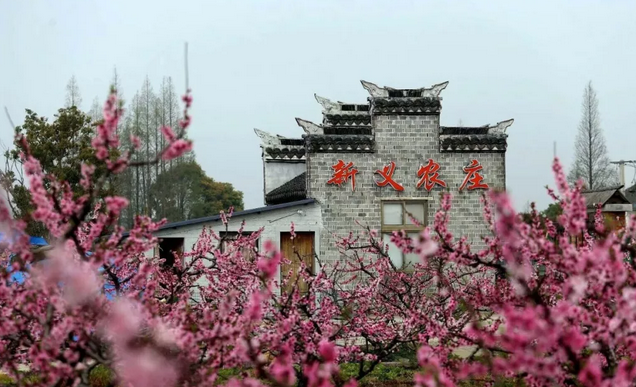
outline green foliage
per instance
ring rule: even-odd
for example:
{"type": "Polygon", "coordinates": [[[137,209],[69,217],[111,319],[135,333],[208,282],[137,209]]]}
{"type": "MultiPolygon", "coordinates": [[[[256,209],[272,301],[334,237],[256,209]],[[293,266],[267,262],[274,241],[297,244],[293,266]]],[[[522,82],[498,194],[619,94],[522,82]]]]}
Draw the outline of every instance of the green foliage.
{"type": "Polygon", "coordinates": [[[9,376],[3,373],[0,373],[0,386],[10,386],[13,384],[15,384],[15,381],[9,376]]]}
{"type": "Polygon", "coordinates": [[[222,210],[226,210],[230,207],[234,207],[235,212],[243,210],[243,193],[234,189],[231,183],[216,182],[210,177],[204,176],[198,187],[199,200],[195,201],[193,205],[191,217],[194,218],[218,214],[222,210]]]}
{"type": "MultiPolygon", "coordinates": [[[[53,175],[57,180],[66,180],[77,197],[85,192],[80,185],[81,175],[81,166],[84,162],[96,166],[95,178],[100,178],[106,173],[106,166],[102,163],[98,163],[94,149],[91,145],[94,129],[91,124],[91,118],[74,106],[59,109],[52,123],[27,108],[24,124],[16,128],[16,134],[26,136],[31,154],[39,161],[45,174],[53,175]]],[[[21,167],[20,155],[23,150],[20,143],[15,143],[14,148],[4,153],[8,161],[16,166],[14,170],[6,171],[4,184],[9,188],[16,217],[27,221],[27,230],[31,235],[46,236],[47,232],[42,225],[29,220],[29,215],[33,210],[30,195],[21,176],[21,167]]],[[[46,180],[45,187],[49,188],[52,181],[46,180]]],[[[116,153],[111,156],[116,158],[116,153]]]]}
{"type": "Polygon", "coordinates": [[[551,203],[542,213],[543,216],[549,219],[554,222],[556,222],[559,215],[561,215],[563,211],[561,206],[557,203],[551,203]]]}
{"type": "Polygon", "coordinates": [[[243,376],[247,371],[239,368],[232,368],[230,369],[222,369],[218,371],[218,377],[216,381],[215,380],[215,385],[222,385],[228,382],[230,379],[235,378],[239,378],[243,376]]]}
{"type": "MultiPolygon", "coordinates": [[[[563,227],[558,222],[558,218],[562,213],[562,209],[559,203],[551,203],[545,210],[539,213],[539,216],[542,227],[545,227],[545,223],[546,219],[550,220],[556,228],[557,233],[561,234],[564,230],[563,227]]],[[[529,212],[524,212],[519,214],[521,217],[522,221],[528,224],[532,224],[533,220],[532,214],[529,212]]]]}
{"type": "Polygon", "coordinates": [[[218,182],[207,176],[198,163],[191,161],[178,164],[158,175],[157,179],[151,187],[152,206],[156,213],[157,218],[167,218],[170,222],[185,220],[200,217],[216,215],[222,210],[226,210],[232,205],[237,211],[243,209],[243,193],[235,190],[231,184],[218,182]]]}

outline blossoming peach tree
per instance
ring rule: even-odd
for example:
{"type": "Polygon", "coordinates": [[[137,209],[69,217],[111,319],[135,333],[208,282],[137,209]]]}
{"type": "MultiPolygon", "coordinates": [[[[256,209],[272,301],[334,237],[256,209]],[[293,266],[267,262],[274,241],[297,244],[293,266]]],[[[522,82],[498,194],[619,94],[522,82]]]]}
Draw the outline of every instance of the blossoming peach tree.
{"type": "Polygon", "coordinates": [[[451,196],[445,195],[431,225],[415,240],[396,232],[391,241],[406,253],[418,253],[422,261],[408,270],[394,268],[376,231],[365,227],[337,241],[343,259],[332,265],[320,264],[315,274],[301,265],[300,273],[280,273],[281,262],[300,258],[283,256],[270,241],[256,255],[246,253],[260,236],[260,232],[231,240],[205,229],[191,251],[175,255],[174,264],[146,254],[156,243],[153,233],[162,223],[140,215],[128,232],[117,225],[118,215],[128,203],[125,198],[100,196],[107,177],[132,167],[178,157],[192,147],[183,136],[190,124],[188,110],[192,101],[189,92],[183,99],[186,108],[177,132],[167,126],[160,129],[168,144],[153,160],[132,163],[130,156],[141,143],[133,137],[133,148],[115,158],[113,150],[120,146],[116,128],[122,113],[113,91],[105,105],[103,122],[98,126],[93,143],[98,158],[108,169],[106,176],[93,179],[94,166],[82,166],[84,196],[74,197],[69,185],[43,173],[24,139],[20,139],[34,207],[33,218],[47,227],[55,241],[43,260],[32,253],[22,222],[13,220],[6,206],[0,208],[3,235],[14,235],[4,246],[0,286],[0,367],[20,384],[25,382],[20,366],[28,366],[37,376],[35,383],[50,386],[88,385],[91,370],[101,365],[114,371],[113,385],[150,386],[198,386],[216,384],[223,369],[243,370],[242,374],[224,383],[234,386],[354,386],[404,345],[417,348],[418,370],[413,383],[419,386],[453,386],[468,380],[488,385],[502,378],[527,385],[633,386],[636,378],[636,283],[633,241],[636,223],[619,232],[608,232],[597,216],[593,236],[588,235],[586,205],[578,187],[569,187],[557,159],[553,165],[559,193],[549,191],[564,209],[557,226],[532,210],[530,223],[522,222],[504,193],[493,192],[484,198],[484,220],[492,233],[484,238],[484,248],[475,252],[463,237],[456,238],[448,229],[451,196]],[[356,364],[353,376],[343,377],[340,371],[343,362],[356,364]]]}

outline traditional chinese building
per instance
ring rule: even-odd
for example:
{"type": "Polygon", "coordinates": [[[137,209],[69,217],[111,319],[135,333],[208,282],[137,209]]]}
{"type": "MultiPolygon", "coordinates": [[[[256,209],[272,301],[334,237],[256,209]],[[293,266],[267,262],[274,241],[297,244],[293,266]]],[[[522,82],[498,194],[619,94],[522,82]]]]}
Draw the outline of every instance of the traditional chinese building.
{"type": "Polygon", "coordinates": [[[627,196],[622,192],[623,186],[621,186],[602,188],[603,189],[587,190],[581,191],[582,196],[585,198],[590,226],[592,230],[595,214],[599,206],[600,206],[603,219],[607,227],[611,230],[618,230],[625,227],[626,223],[626,215],[631,213],[633,206],[627,196]]]}
{"type": "MultiPolygon", "coordinates": [[[[265,207],[236,213],[229,225],[229,230],[238,230],[241,220],[246,222],[246,233],[264,227],[262,239],[270,239],[278,243],[283,251],[290,249],[288,231],[292,220],[299,235],[294,243],[302,250],[310,266],[314,265],[314,253],[327,262],[339,259],[334,237],[347,235],[359,228],[355,222],[381,231],[387,240],[392,231],[402,229],[415,234],[424,227],[411,221],[410,214],[426,225],[431,223],[433,214],[439,208],[440,192],[449,191],[454,197],[450,229],[457,235],[466,236],[471,243],[480,244],[486,229],[482,214],[481,194],[488,189],[504,190],[506,186],[505,174],[506,130],[512,123],[513,119],[478,127],[440,127],[442,104],[441,94],[448,82],[421,89],[396,89],[362,81],[362,85],[370,94],[364,103],[342,103],[315,96],[322,108],[323,120],[321,124],[295,119],[305,133],[295,138],[287,138],[256,129],[262,143],[265,207]]],[[[157,234],[166,243],[180,244],[186,249],[194,243],[204,224],[222,231],[223,227],[216,213],[209,217],[165,225],[157,234]]],[[[389,249],[396,265],[405,265],[417,258],[402,255],[397,249],[389,249]]]]}

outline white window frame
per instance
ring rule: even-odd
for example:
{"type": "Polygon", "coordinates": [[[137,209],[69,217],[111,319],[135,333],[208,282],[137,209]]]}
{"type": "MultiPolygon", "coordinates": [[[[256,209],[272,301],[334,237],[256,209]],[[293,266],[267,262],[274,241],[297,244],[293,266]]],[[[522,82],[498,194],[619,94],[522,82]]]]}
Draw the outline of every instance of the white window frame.
{"type": "MultiPolygon", "coordinates": [[[[386,235],[390,236],[394,231],[403,231],[408,234],[415,233],[420,233],[428,225],[429,211],[429,203],[431,199],[429,198],[415,197],[417,198],[383,198],[381,201],[381,234],[383,243],[391,243],[384,240],[384,236],[386,235]],[[402,205],[402,224],[397,225],[385,224],[384,215],[384,206],[387,204],[396,204],[399,203],[402,205]],[[406,204],[423,204],[424,219],[418,219],[422,224],[421,226],[410,224],[410,218],[406,210],[406,204]]],[[[405,266],[405,255],[402,251],[400,265],[396,265],[397,269],[404,270],[412,269],[412,265],[405,266]]],[[[395,259],[391,261],[395,263],[395,259]]]]}

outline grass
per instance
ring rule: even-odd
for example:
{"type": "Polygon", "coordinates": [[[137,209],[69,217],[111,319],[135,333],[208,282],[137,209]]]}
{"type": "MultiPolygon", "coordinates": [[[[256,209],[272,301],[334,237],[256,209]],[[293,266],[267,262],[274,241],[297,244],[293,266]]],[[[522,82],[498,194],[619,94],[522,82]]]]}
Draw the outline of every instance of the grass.
{"type": "MultiPolygon", "coordinates": [[[[112,371],[103,365],[99,365],[90,372],[89,381],[91,387],[106,387],[110,386],[113,379],[112,371]]],[[[11,377],[3,373],[0,373],[0,387],[12,387],[17,385],[17,382],[11,377]]],[[[37,374],[33,373],[25,373],[22,378],[24,383],[31,384],[38,382],[39,378],[37,374]]]]}
{"type": "Polygon", "coordinates": [[[92,387],[108,387],[111,383],[113,379],[113,374],[111,370],[105,366],[100,364],[91,371],[89,375],[89,385],[92,387]]]}
{"type": "MultiPolygon", "coordinates": [[[[418,370],[414,367],[378,364],[371,373],[365,376],[359,383],[360,386],[373,386],[404,385],[414,385],[413,377],[418,370]]],[[[346,363],[340,365],[340,374],[343,379],[347,380],[357,375],[359,365],[354,363],[346,363]]]]}
{"type": "MultiPolygon", "coordinates": [[[[378,364],[371,373],[365,376],[358,384],[362,387],[381,387],[414,386],[414,374],[421,371],[414,360],[412,354],[406,352],[397,354],[393,360],[405,362],[401,364],[378,364]]],[[[109,387],[113,380],[113,374],[110,369],[102,365],[98,365],[91,372],[89,376],[89,387],[109,387]]],[[[459,387],[480,387],[484,386],[505,387],[524,387],[523,383],[513,379],[502,379],[495,380],[494,385],[484,380],[475,380],[463,381],[459,382],[459,387]]],[[[233,368],[220,370],[215,385],[223,385],[233,378],[240,378],[251,372],[247,369],[233,368]]],[[[343,380],[348,380],[357,375],[359,365],[355,363],[340,364],[340,375],[343,380]]],[[[10,376],[0,373],[0,387],[11,387],[16,386],[16,382],[10,376]]],[[[27,383],[37,381],[37,374],[27,373],[24,377],[27,383]]]]}
{"type": "MultiPolygon", "coordinates": [[[[17,385],[16,381],[8,375],[4,374],[5,373],[0,373],[0,387],[11,387],[17,385]]],[[[33,384],[39,381],[39,377],[33,373],[25,373],[22,377],[24,384],[33,384]]]]}

